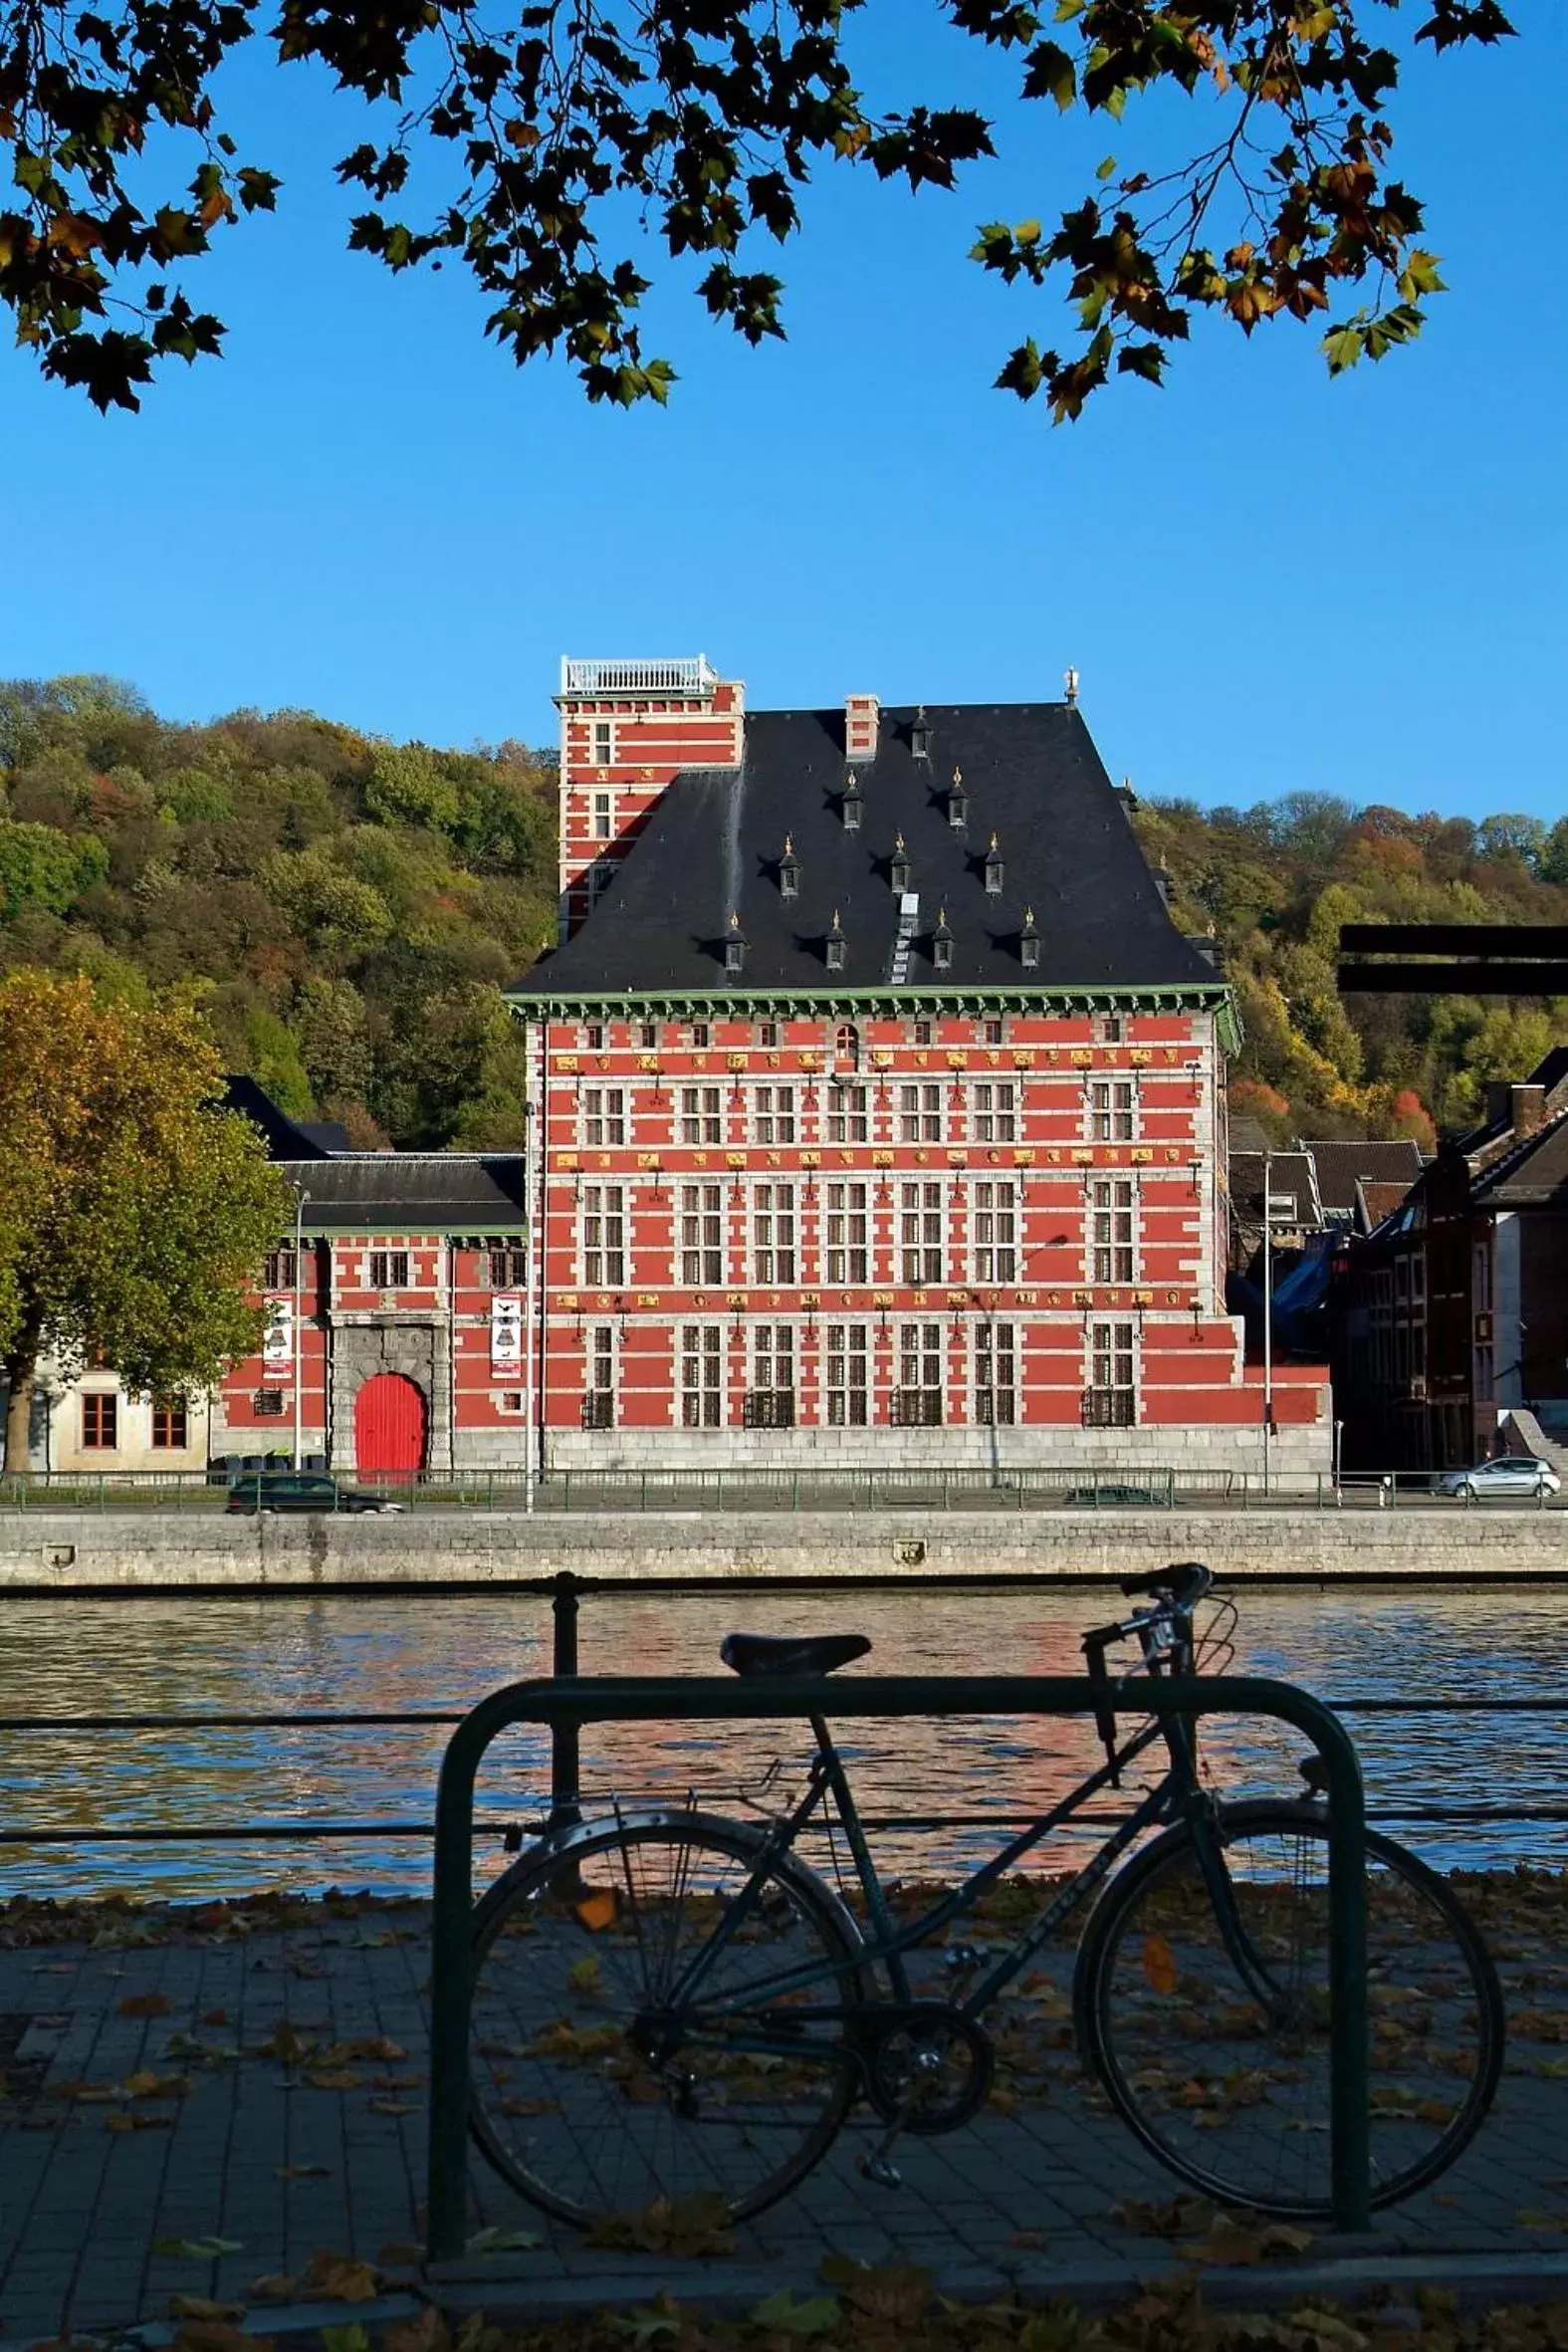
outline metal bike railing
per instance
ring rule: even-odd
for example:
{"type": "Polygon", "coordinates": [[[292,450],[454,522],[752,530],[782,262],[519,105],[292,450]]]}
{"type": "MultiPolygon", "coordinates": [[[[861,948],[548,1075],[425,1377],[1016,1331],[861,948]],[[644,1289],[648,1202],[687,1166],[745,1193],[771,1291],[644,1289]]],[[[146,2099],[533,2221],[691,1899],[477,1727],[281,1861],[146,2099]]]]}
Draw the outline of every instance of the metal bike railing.
{"type": "MultiPolygon", "coordinates": [[[[558,1770],[570,1756],[583,1723],[810,1718],[852,1715],[857,1719],[929,1715],[1079,1716],[1110,1706],[1142,1716],[1253,1715],[1286,1723],[1310,1740],[1326,1771],[1329,1822],[1331,2186],[1335,2227],[1358,2232],[1370,2226],[1370,2156],[1367,2063],[1365,1809],[1360,1762],[1347,1732],[1328,1706],[1288,1684],[1254,1676],[1154,1679],[1129,1675],[1102,1685],[1085,1677],[982,1676],[787,1678],[758,1682],[715,1677],[563,1678],[521,1683],[496,1692],[470,1711],[453,1734],[441,1765],[436,1806],[432,1944],[427,2259],[434,2264],[461,2257],[466,2232],[470,2029],[475,1971],[472,1948],[474,1796],[479,1767],[497,1735],[520,1723],[537,1723],[552,1730],[558,1770]]],[[[558,1781],[556,1806],[567,1818],[577,1791],[558,1781]]]]}
{"type": "MultiPolygon", "coordinates": [[[[941,1513],[1070,1511],[1444,1511],[1549,1510],[1551,1496],[1465,1499],[1434,1492],[1435,1473],[1371,1471],[1331,1475],[1274,1472],[1266,1486],[1257,1472],[1135,1466],[1075,1469],[1062,1466],[908,1468],[883,1465],[860,1468],[772,1470],[748,1467],[627,1470],[559,1469],[537,1482],[532,1493],[535,1514],[665,1513],[937,1511],[941,1513]]],[[[70,1471],[16,1473],[0,1479],[0,1512],[160,1512],[221,1516],[227,1503],[227,1480],[219,1471],[70,1471]]],[[[339,1479],[342,1485],[383,1489],[410,1512],[437,1510],[518,1513],[527,1503],[527,1473],[522,1467],[339,1479]]]]}

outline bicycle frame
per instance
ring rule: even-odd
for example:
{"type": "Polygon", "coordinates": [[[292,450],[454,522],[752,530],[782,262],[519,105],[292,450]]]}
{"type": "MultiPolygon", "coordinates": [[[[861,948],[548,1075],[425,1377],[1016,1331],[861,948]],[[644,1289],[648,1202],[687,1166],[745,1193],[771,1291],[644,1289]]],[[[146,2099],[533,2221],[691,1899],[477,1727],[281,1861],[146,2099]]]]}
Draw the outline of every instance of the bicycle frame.
{"type": "MultiPolygon", "coordinates": [[[[780,1998],[851,1975],[868,1965],[885,1968],[895,2002],[912,1999],[903,1956],[968,1912],[1025,1856],[1073,1818],[1078,1809],[1119,1778],[1120,1771],[1163,1736],[1171,1746],[1171,1728],[1156,1722],[1137,1734],[1063,1799],[1008,1840],[997,1855],[903,1929],[893,1920],[841,1758],[822,1716],[808,1718],[817,1747],[802,1799],[764,1836],[751,1872],[678,1985],[671,1988],[668,2005],[675,2012],[695,2001],[706,1977],[751,1913],[773,1864],[794,1846],[802,1829],[830,1798],[850,1849],[872,1932],[847,1962],[799,1967],[732,1988],[707,2013],[728,2015],[751,2006],[759,1995],[780,1998]]],[[[1144,1829],[1175,1819],[1198,1792],[1196,1776],[1184,1755],[1174,1750],[1171,1768],[1020,1937],[953,2005],[966,2017],[977,2018],[1027,1966],[1056,1928],[1104,1879],[1144,1829]]],[[[792,2023],[841,2015],[843,2011],[790,2008],[792,2023]]]]}

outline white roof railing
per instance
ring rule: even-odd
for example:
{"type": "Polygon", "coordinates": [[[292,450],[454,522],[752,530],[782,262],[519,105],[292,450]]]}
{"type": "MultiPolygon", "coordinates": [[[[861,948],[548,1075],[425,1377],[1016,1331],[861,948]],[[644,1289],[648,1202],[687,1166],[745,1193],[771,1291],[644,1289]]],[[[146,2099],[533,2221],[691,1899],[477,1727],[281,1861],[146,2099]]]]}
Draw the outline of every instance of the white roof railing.
{"type": "Polygon", "coordinates": [[[564,699],[598,699],[607,697],[652,695],[709,700],[719,681],[705,654],[690,658],[615,660],[561,658],[560,696],[564,699]]]}

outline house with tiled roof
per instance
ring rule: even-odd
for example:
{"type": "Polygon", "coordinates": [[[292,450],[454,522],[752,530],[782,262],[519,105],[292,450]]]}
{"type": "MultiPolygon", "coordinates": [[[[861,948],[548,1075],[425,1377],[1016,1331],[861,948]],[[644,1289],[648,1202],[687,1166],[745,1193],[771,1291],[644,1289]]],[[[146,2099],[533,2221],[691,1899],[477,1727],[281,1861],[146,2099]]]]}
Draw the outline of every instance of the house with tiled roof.
{"type": "Polygon", "coordinates": [[[1335,1408],[1345,1421],[1345,1458],[1350,1467],[1426,1469],[1462,1466],[1494,1450],[1509,1413],[1530,1412],[1549,1432],[1568,1433],[1568,1049],[1557,1048],[1524,1080],[1489,1083],[1484,1118],[1472,1131],[1445,1143],[1407,1189],[1361,1187],[1370,1230],[1349,1247],[1334,1292],[1335,1408]]]}
{"type": "MultiPolygon", "coordinates": [[[[862,693],[834,708],[750,712],[741,685],[692,660],[564,662],[560,684],[560,907],[558,945],[508,992],[529,1039],[537,1254],[527,1306],[540,1466],[626,1469],[727,1465],[1259,1464],[1264,1398],[1224,1295],[1227,1231],[1221,1086],[1235,1016],[1210,945],[1179,933],[1075,701],[889,707],[862,693]]],[[[1314,1471],[1329,1460],[1322,1368],[1297,1367],[1275,1388],[1276,1464],[1314,1471]]]]}

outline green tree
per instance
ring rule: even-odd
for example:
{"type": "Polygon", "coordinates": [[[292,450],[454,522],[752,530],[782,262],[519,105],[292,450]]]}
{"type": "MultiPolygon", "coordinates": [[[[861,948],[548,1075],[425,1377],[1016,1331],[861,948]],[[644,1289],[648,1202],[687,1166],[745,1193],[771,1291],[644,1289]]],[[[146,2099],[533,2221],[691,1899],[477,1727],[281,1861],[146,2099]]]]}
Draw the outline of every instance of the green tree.
{"type": "Polygon", "coordinates": [[[90,982],[28,971],[0,982],[0,1364],[8,1394],[3,1468],[25,1471],[37,1367],[46,1351],[70,1374],[93,1356],[112,1362],[133,1393],[207,1388],[257,1341],[261,1320],[246,1288],[261,1254],[289,1220],[289,1190],[248,1121],[218,1106],[221,1074],[210,1036],[193,1010],[177,1005],[146,1011],[98,999],[90,982]]]}
{"type": "Polygon", "coordinates": [[[94,838],[65,835],[45,824],[0,820],[0,919],[10,919],[29,906],[64,915],[95,881],[104,879],[109,870],[109,857],[103,843],[94,838]]]}
{"type": "Polygon", "coordinates": [[[364,801],[371,814],[389,823],[420,825],[444,832],[456,824],[462,800],[457,785],[443,773],[434,755],[422,744],[377,747],[364,801]]]}
{"type": "MultiPolygon", "coordinates": [[[[855,86],[846,46],[861,5],[896,27],[908,0],[605,0],[523,6],[519,25],[489,31],[462,0],[391,12],[360,0],[285,0],[269,33],[281,61],[323,63],[341,91],[400,109],[387,132],[344,155],[337,176],[366,197],[349,242],[392,268],[461,261],[488,300],[487,330],[521,360],[562,350],[594,400],[665,399],[675,370],[643,351],[638,317],[651,252],[707,262],[696,289],[709,312],[754,344],[782,332],[780,278],[749,265],[758,244],[780,245],[800,227],[798,192],[821,161],[835,160],[908,185],[956,186],[966,165],[994,152],[991,124],[975,111],[919,102],[896,108],[855,86]]],[[[1115,371],[1155,381],[1196,314],[1227,316],[1247,334],[1276,317],[1318,324],[1334,370],[1410,343],[1441,280],[1417,199],[1389,170],[1398,80],[1419,41],[1441,51],[1509,34],[1500,0],[1426,0],[1413,30],[1389,0],[926,0],[927,9],[1006,55],[1025,101],[1102,118],[1119,150],[1049,218],[983,225],[972,257],[1010,285],[1058,282],[1072,307],[1072,349],[1017,345],[998,381],[1067,417],[1115,371]],[[1123,117],[1150,90],[1193,102],[1196,151],[1172,159],[1164,108],[1146,143],[1123,117]]],[[[16,201],[0,215],[0,289],[47,374],[129,408],[157,362],[217,352],[221,321],[194,309],[181,280],[221,225],[274,206],[280,181],[239,154],[218,114],[225,57],[256,32],[253,12],[228,0],[117,0],[105,14],[0,7],[0,139],[11,147],[16,201]],[[183,131],[192,177],[173,183],[183,131]]]]}

